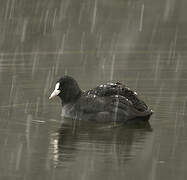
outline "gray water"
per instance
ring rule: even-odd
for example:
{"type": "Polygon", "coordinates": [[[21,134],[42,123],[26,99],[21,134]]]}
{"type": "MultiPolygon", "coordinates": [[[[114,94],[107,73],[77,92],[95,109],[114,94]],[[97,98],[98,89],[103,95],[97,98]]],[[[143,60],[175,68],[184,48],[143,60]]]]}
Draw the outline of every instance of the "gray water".
{"type": "Polygon", "coordinates": [[[0,179],[4,180],[29,179],[35,180],[48,179],[56,180],[61,179],[84,180],[116,179],[137,180],[187,180],[187,125],[186,121],[187,81],[187,54],[186,50],[187,14],[186,10],[187,2],[183,0],[117,0],[62,0],[44,1],[2,0],[0,8],[0,118],[0,179]],[[97,124],[61,118],[61,106],[59,98],[49,101],[48,98],[57,80],[65,73],[76,78],[82,89],[92,88],[99,84],[109,81],[121,81],[138,92],[140,97],[155,111],[150,120],[150,126],[143,127],[137,126],[115,126],[104,124],[97,124]]]}

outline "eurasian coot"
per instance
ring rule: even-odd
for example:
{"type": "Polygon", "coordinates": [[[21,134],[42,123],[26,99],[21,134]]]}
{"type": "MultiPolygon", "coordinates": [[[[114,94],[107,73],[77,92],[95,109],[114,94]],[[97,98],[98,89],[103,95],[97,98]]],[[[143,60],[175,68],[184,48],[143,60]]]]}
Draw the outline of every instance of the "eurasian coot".
{"type": "Polygon", "coordinates": [[[55,89],[52,93],[49,99],[51,99],[56,96],[59,96],[62,101],[62,116],[66,117],[75,118],[83,120],[91,120],[101,122],[108,122],[114,121],[119,122],[128,122],[134,119],[144,120],[144,121],[148,120],[153,112],[145,103],[145,102],[139,99],[136,92],[133,91],[120,82],[113,83],[109,83],[102,85],[100,85],[92,89],[86,91],[82,91],[79,86],[75,79],[69,76],[63,76],[56,84],[55,89]]]}

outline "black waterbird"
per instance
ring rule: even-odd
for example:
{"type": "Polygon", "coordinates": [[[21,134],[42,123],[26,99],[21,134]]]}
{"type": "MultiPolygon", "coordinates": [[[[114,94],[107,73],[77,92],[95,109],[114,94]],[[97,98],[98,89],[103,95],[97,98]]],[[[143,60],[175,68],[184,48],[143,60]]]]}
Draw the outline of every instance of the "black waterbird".
{"type": "Polygon", "coordinates": [[[149,119],[153,112],[145,103],[144,101],[140,100],[136,92],[133,91],[120,82],[113,83],[109,83],[102,85],[100,85],[92,89],[86,91],[82,91],[79,86],[75,79],[69,76],[64,76],[58,80],[56,84],[55,89],[52,93],[49,99],[51,99],[56,96],[59,96],[62,101],[62,116],[66,117],[75,118],[82,120],[91,120],[101,122],[132,122],[133,120],[140,121],[146,121],[149,119]]]}

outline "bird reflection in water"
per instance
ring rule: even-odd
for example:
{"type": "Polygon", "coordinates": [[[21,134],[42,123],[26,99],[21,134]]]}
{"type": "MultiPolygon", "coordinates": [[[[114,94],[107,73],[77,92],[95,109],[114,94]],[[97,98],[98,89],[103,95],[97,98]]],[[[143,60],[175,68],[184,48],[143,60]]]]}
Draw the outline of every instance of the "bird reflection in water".
{"type": "Polygon", "coordinates": [[[62,166],[67,167],[69,163],[74,163],[81,160],[83,158],[89,157],[89,160],[94,161],[102,161],[105,163],[124,163],[128,160],[132,159],[136,155],[137,151],[143,150],[145,139],[149,136],[152,131],[152,129],[148,121],[137,123],[125,124],[104,124],[87,121],[82,121],[67,119],[63,119],[64,121],[59,130],[55,133],[51,135],[51,146],[53,161],[55,166],[62,166]]]}

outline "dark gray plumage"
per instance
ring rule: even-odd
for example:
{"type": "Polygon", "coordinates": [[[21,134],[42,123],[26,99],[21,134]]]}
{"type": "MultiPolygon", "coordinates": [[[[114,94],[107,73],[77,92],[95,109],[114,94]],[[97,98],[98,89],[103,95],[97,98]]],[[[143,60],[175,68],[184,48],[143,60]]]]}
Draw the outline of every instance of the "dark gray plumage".
{"type": "Polygon", "coordinates": [[[114,121],[119,122],[126,122],[135,119],[144,120],[148,120],[153,112],[145,103],[145,102],[139,99],[136,92],[133,91],[121,83],[117,82],[118,83],[108,83],[104,85],[97,86],[96,88],[86,91],[82,91],[79,87],[77,82],[73,78],[68,76],[64,76],[58,81],[55,89],[50,98],[57,96],[61,97],[63,109],[61,114],[66,117],[75,118],[86,120],[91,120],[101,122],[108,122],[114,121]]]}

